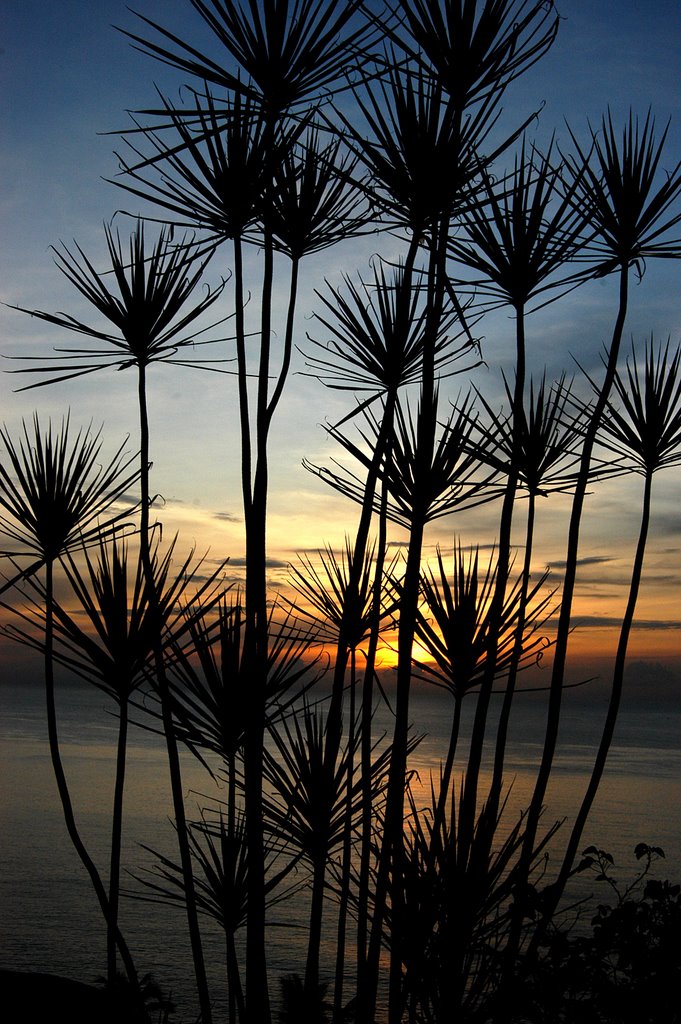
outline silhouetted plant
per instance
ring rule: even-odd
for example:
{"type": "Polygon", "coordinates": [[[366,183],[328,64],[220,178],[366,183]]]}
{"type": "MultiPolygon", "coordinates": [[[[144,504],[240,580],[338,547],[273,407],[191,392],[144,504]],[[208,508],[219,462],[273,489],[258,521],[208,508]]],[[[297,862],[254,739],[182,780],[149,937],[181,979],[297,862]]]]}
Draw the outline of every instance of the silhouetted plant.
{"type": "Polygon", "coordinates": [[[557,921],[545,940],[531,974],[517,994],[517,1002],[506,996],[506,1020],[537,1023],[549,1020],[567,1024],[585,1021],[589,1024],[625,1024],[630,1021],[642,1021],[651,1024],[664,1020],[674,1024],[680,1019],[677,1005],[678,981],[681,968],[677,938],[681,917],[680,886],[649,877],[651,866],[665,854],[660,848],[639,842],[634,854],[642,866],[629,884],[621,886],[614,877],[614,860],[608,852],[592,846],[585,849],[579,870],[592,872],[599,884],[609,885],[615,897],[615,903],[600,900],[590,921],[590,928],[563,926],[557,921]]]}
{"type": "MultiPolygon", "coordinates": [[[[343,843],[346,817],[356,818],[361,810],[363,793],[360,779],[353,782],[346,807],[346,778],[354,757],[357,738],[355,730],[351,732],[351,744],[340,750],[332,762],[325,751],[329,741],[320,710],[305,706],[290,723],[286,720],[268,730],[275,747],[273,753],[265,752],[265,776],[275,795],[265,798],[268,825],[275,835],[284,835],[312,866],[312,888],[308,948],[305,983],[309,991],[315,991],[319,982],[319,962],[325,877],[328,863],[333,851],[343,843]]],[[[385,751],[376,757],[371,767],[374,797],[384,784],[389,755],[385,751]]]]}
{"type": "Polygon", "coordinates": [[[325,999],[327,986],[323,984],[319,985],[316,990],[310,993],[306,988],[300,976],[296,974],[283,975],[279,980],[282,1000],[282,1007],[279,1012],[278,1017],[279,1024],[325,1024],[328,1020],[327,1011],[331,1008],[325,999]]]}
{"type": "MultiPolygon", "coordinates": [[[[134,964],[117,924],[117,877],[108,898],[98,870],[80,835],[61,758],[56,710],[54,670],[55,620],[54,565],[69,558],[76,546],[87,547],[110,537],[123,528],[130,507],[116,508],[116,504],[139,478],[139,470],[131,470],[131,463],[137,457],[125,454],[122,445],[108,464],[100,462],[101,436],[80,431],[72,440],[68,418],[57,435],[50,426],[43,434],[37,415],[33,419],[32,437],[25,422],[22,440],[16,446],[4,427],[0,433],[9,461],[9,466],[0,465],[0,529],[14,544],[14,550],[2,552],[16,565],[16,559],[28,556],[33,563],[21,575],[29,577],[44,567],[44,584],[35,584],[44,595],[43,638],[39,645],[44,657],[48,736],[51,759],[68,833],[76,851],[90,878],[109,929],[109,980],[115,976],[115,943],[118,947],[131,983],[137,984],[134,964]]],[[[118,873],[112,864],[112,877],[118,873]]]]}
{"type": "Polygon", "coordinates": [[[508,731],[522,653],[534,547],[537,499],[556,491],[569,491],[576,485],[576,469],[580,458],[583,424],[589,413],[589,407],[573,409],[572,388],[562,375],[549,391],[544,375],[537,389],[530,376],[529,395],[524,396],[520,408],[514,407],[514,394],[504,378],[506,395],[512,412],[507,415],[495,413],[483,396],[477,396],[486,413],[485,419],[480,417],[472,422],[473,451],[480,460],[496,469],[499,473],[516,475],[515,487],[527,493],[527,506],[524,553],[513,654],[508,661],[502,707],[497,728],[493,778],[488,799],[493,803],[500,800],[508,731]]]}
{"type": "Polygon", "coordinates": [[[441,5],[425,0],[405,0],[402,6],[404,19],[402,31],[385,29],[417,64],[428,69],[463,110],[474,103],[494,105],[510,83],[540,60],[554,42],[559,26],[559,18],[554,3],[535,0],[504,0],[480,5],[470,0],[447,0],[441,5]]]}
{"type": "Polygon", "coordinates": [[[65,419],[57,435],[51,425],[43,435],[37,414],[33,416],[32,433],[24,421],[22,438],[17,445],[5,427],[0,432],[8,461],[0,464],[0,528],[14,545],[1,553],[13,559],[31,558],[31,565],[21,573],[27,577],[74,548],[93,544],[123,527],[132,510],[128,504],[122,509],[119,503],[139,478],[139,471],[133,467],[137,460],[137,454],[128,455],[124,441],[107,465],[101,462],[101,432],[81,431],[72,439],[69,417],[65,419]]]}
{"type": "Polygon", "coordinates": [[[669,343],[664,349],[656,348],[652,339],[646,348],[644,369],[641,374],[634,352],[627,364],[626,374],[617,372],[614,379],[614,398],[609,400],[601,431],[602,443],[618,455],[631,462],[636,472],[643,476],[644,487],[638,540],[632,566],[628,598],[622,621],[614,664],[609,704],[590,781],[575,821],[551,902],[546,911],[547,921],[552,916],[573,865],[586,821],[598,789],[612,742],[623,692],[626,657],[640,586],[650,521],[653,475],[660,469],[681,464],[681,348],[669,355],[669,343]]]}
{"type": "Polygon", "coordinates": [[[350,541],[346,538],[345,549],[339,558],[330,547],[317,555],[321,566],[317,568],[309,556],[302,556],[300,566],[291,565],[291,584],[303,600],[292,605],[298,615],[313,622],[315,626],[315,633],[319,640],[329,642],[337,639],[339,632],[343,631],[346,644],[351,651],[356,651],[360,644],[367,638],[371,623],[372,581],[371,571],[374,553],[372,549],[367,552],[357,593],[349,593],[349,575],[352,556],[350,541]]]}
{"type": "MultiPolygon", "coordinates": [[[[462,261],[474,276],[474,286],[493,297],[491,305],[509,305],[515,317],[515,380],[511,396],[510,450],[505,471],[506,484],[499,522],[497,574],[492,602],[486,670],[477,705],[471,745],[472,758],[467,772],[462,810],[463,831],[469,831],[477,800],[480,759],[495,673],[496,648],[511,557],[511,538],[517,492],[525,454],[523,448],[525,419],[524,404],[527,370],[526,320],[529,302],[562,282],[580,246],[586,226],[586,211],[575,206],[573,193],[580,174],[575,168],[573,187],[567,189],[560,168],[553,166],[551,151],[543,157],[534,151],[527,159],[523,143],[512,174],[495,186],[488,174],[483,175],[484,197],[464,218],[462,238],[450,241],[450,250],[455,259],[462,261]]],[[[493,799],[499,798],[498,786],[493,799]]]]}
{"type": "Polygon", "coordinates": [[[139,18],[173,48],[123,30],[143,52],[190,75],[203,83],[210,83],[237,95],[244,95],[258,102],[268,118],[275,118],[332,90],[342,78],[350,60],[363,51],[370,29],[362,19],[352,22],[361,6],[360,0],[333,0],[322,6],[315,0],[271,0],[261,8],[248,0],[225,4],[217,0],[191,0],[193,7],[210,28],[219,44],[225,49],[230,65],[235,62],[239,70],[235,73],[223,64],[219,64],[158,24],[138,14],[139,18]]]}
{"type": "Polygon", "coordinates": [[[106,991],[108,1003],[116,1016],[123,1018],[131,1024],[167,1024],[175,1010],[175,1006],[171,998],[165,995],[161,987],[150,974],[143,975],[139,980],[139,989],[135,989],[124,975],[117,974],[112,983],[103,978],[97,980],[106,991]]]}
{"type": "Polygon", "coordinates": [[[55,383],[110,367],[120,369],[135,365],[142,368],[159,361],[188,365],[210,365],[211,361],[196,356],[196,346],[214,343],[199,340],[207,327],[186,337],[185,331],[221,296],[225,281],[189,308],[185,308],[212,255],[186,239],[176,243],[167,229],[161,229],[151,251],[147,245],[143,223],[138,221],[126,252],[118,232],[105,224],[104,229],[108,252],[117,290],[110,288],[106,275],[97,271],[78,244],[74,253],[65,246],[55,250],[55,262],[60,271],[106,320],[118,330],[109,333],[65,314],[28,310],[23,311],[62,328],[101,343],[95,348],[56,349],[57,354],[46,362],[44,357],[32,357],[32,362],[42,363],[10,372],[46,375],[44,380],[24,386],[23,390],[55,383]]]}
{"type": "MultiPolygon", "coordinates": [[[[479,566],[479,553],[477,549],[466,556],[459,545],[454,554],[451,582],[440,549],[437,554],[437,573],[427,569],[422,576],[423,603],[418,610],[416,633],[419,644],[429,656],[429,661],[415,661],[420,678],[448,690],[454,698],[454,713],[441,786],[441,803],[447,800],[459,733],[462,700],[469,691],[480,684],[486,673],[491,623],[491,605],[497,570],[493,555],[485,568],[479,566]]],[[[542,594],[548,573],[544,573],[528,592],[522,576],[507,589],[500,623],[494,623],[498,630],[494,672],[499,679],[529,660],[536,661],[548,645],[547,639],[538,633],[548,616],[552,594],[542,594]],[[519,628],[521,632],[520,650],[515,650],[519,628]]]]}
{"type": "MultiPolygon", "coordinates": [[[[246,924],[249,893],[248,862],[245,826],[243,813],[234,814],[229,807],[225,816],[221,807],[202,810],[200,819],[188,824],[188,839],[194,865],[193,874],[198,912],[214,919],[225,933],[230,1022],[244,1019],[245,1007],[243,987],[235,940],[237,932],[246,924]]],[[[142,846],[157,861],[145,874],[135,876],[150,896],[138,891],[130,894],[136,899],[168,904],[183,910],[186,899],[186,874],[181,864],[147,846],[142,846]]],[[[296,866],[298,857],[291,857],[287,846],[277,837],[266,846],[267,879],[265,892],[268,909],[274,907],[300,888],[300,883],[283,884],[296,866]]]]}
{"type": "MultiPolygon", "coordinates": [[[[78,290],[117,330],[111,334],[62,314],[33,313],[43,319],[105,343],[103,350],[68,350],[57,355],[55,362],[72,367],[62,372],[52,370],[52,365],[29,368],[26,372],[50,373],[49,378],[38,383],[47,384],[88,373],[107,365],[121,369],[134,367],[137,371],[140,449],[140,557],[147,583],[152,615],[158,617],[151,549],[149,459],[149,428],[147,398],[147,370],[151,364],[160,361],[173,361],[178,350],[192,343],[182,334],[219,296],[225,283],[192,305],[187,305],[209,258],[205,256],[197,268],[195,263],[199,253],[195,247],[172,244],[171,231],[162,229],[151,252],[147,251],[143,224],[139,220],[131,236],[127,257],[118,235],[114,238],[110,228],[104,228],[116,287],[111,287],[79,248],[77,258],[66,249],[57,257],[57,265],[78,290]],[[87,361],[94,353],[95,363],[87,361]]],[[[184,810],[180,768],[170,714],[167,709],[164,725],[179,841],[185,843],[184,810]]],[[[191,898],[191,885],[187,882],[187,912],[201,1005],[206,1024],[210,1024],[210,1010],[199,930],[191,898]]],[[[155,669],[160,689],[164,688],[165,675],[159,627],[155,655],[155,669]]],[[[186,871],[191,871],[189,851],[186,847],[183,852],[186,871]]]]}
{"type": "MultiPolygon", "coordinates": [[[[560,162],[554,162],[553,146],[544,156],[533,148],[528,158],[523,142],[511,174],[495,182],[486,170],[481,171],[484,189],[477,203],[470,206],[463,219],[463,232],[450,240],[450,252],[453,258],[465,268],[467,274],[480,274],[471,281],[473,288],[491,296],[490,308],[509,304],[517,311],[525,309],[529,301],[565,284],[570,280],[569,268],[588,240],[588,207],[577,206],[575,195],[580,183],[580,169],[574,165],[572,179],[567,186],[560,162]]],[[[522,365],[516,371],[524,381],[522,365]]],[[[542,298],[541,305],[546,304],[552,298],[542,298]]]]}
{"type": "Polygon", "coordinates": [[[660,181],[659,168],[666,132],[656,141],[652,119],[649,114],[642,127],[632,113],[619,139],[610,116],[604,120],[600,136],[592,130],[592,147],[588,159],[574,138],[576,157],[566,157],[566,179],[578,180],[574,201],[589,208],[595,266],[591,272],[599,276],[616,271],[619,277],[619,304],[611,340],[605,356],[605,374],[599,388],[584,432],[578,473],[572,503],[566,550],[566,562],[554,652],[547,727],[543,752],[528,816],[524,856],[527,860],[545,796],[556,747],[577,569],[581,521],[595,443],[614,381],[628,305],[630,270],[637,267],[640,273],[647,258],[681,258],[681,244],[668,236],[681,218],[672,208],[681,191],[681,164],[660,181]]]}
{"type": "MultiPolygon", "coordinates": [[[[201,564],[192,565],[193,557],[189,554],[172,579],[170,574],[174,541],[163,556],[156,549],[152,559],[156,597],[151,599],[143,567],[138,559],[132,591],[129,586],[127,545],[114,537],[110,540],[100,539],[97,561],[93,562],[86,547],[77,561],[69,551],[62,559],[63,570],[77,604],[76,610],[69,610],[60,602],[52,600],[53,659],[86,681],[95,685],[116,702],[118,709],[118,733],[112,821],[109,886],[108,952],[109,978],[116,977],[116,935],[118,919],[123,808],[130,702],[133,694],[149,676],[160,628],[167,644],[169,635],[177,644],[196,616],[199,605],[207,615],[221,582],[221,565],[191,593],[189,589],[201,564]],[[85,628],[79,623],[79,613],[85,616],[85,628]],[[84,570],[78,563],[84,559],[84,570]]],[[[23,619],[33,625],[38,620],[46,636],[48,596],[45,588],[37,581],[31,583],[41,601],[31,601],[30,613],[22,613],[23,619]]],[[[10,623],[5,630],[12,636],[45,653],[45,640],[10,623]]]]}
{"type": "MultiPolygon", "coordinates": [[[[631,113],[620,137],[609,113],[583,146],[570,131],[571,153],[551,143],[545,154],[522,139],[534,112],[506,126],[500,104],[508,86],[547,53],[559,28],[555,4],[538,0],[406,0],[383,6],[354,0],[189,0],[212,41],[205,51],[141,14],[139,32],[124,32],[139,50],[191,78],[177,103],[165,96],[133,117],[115,184],[154,207],[161,227],[152,246],[139,219],[127,247],[112,226],[104,228],[112,275],[98,269],[78,246],[56,250],[56,266],[109,325],[37,310],[38,319],[90,339],[12,371],[35,376],[21,391],[90,374],[106,366],[137,368],[141,453],[138,473],[120,452],[91,488],[71,484],[92,471],[91,442],[41,439],[37,420],[17,449],[3,431],[10,464],[0,463],[0,521],[14,578],[30,601],[9,631],[45,653],[50,742],[56,772],[61,772],[54,706],[54,661],[102,686],[121,708],[113,848],[120,846],[127,708],[143,677],[150,683],[144,702],[166,737],[180,859],[157,855],[143,897],[186,908],[203,1024],[212,1020],[198,913],[212,917],[225,932],[230,1024],[269,1024],[268,933],[269,909],[306,886],[311,900],[305,975],[282,978],[282,1021],[374,1024],[380,987],[390,1024],[521,1019],[607,1021],[613,927],[630,925],[634,938],[624,955],[648,968],[638,940],[679,893],[652,885],[635,913],[626,892],[615,911],[600,912],[593,944],[573,945],[552,928],[613,737],[648,528],[653,472],[679,463],[680,353],[648,347],[642,375],[635,359],[617,371],[633,270],[640,278],[649,259],[680,257],[681,163],[662,178],[662,148],[650,113],[641,124],[631,113]],[[169,561],[152,542],[147,371],[158,360],[234,375],[246,552],[244,589],[221,595],[220,569],[189,594],[189,559],[173,580],[169,561]],[[591,778],[554,883],[542,883],[547,851],[556,829],[538,830],[557,745],[585,498],[592,482],[632,469],[644,476],[642,519],[606,720],[591,778]],[[342,450],[330,468],[304,465],[359,506],[358,522],[339,555],[330,544],[293,566],[290,592],[273,599],[266,572],[270,441],[298,348],[307,374],[354,400],[326,431],[342,450]],[[533,570],[538,497],[568,495],[571,512],[542,756],[529,806],[507,829],[507,737],[521,670],[555,642],[542,634],[552,597],[533,570]],[[610,272],[619,276],[619,302],[602,378],[584,403],[562,376],[551,386],[530,376],[529,312],[610,272]],[[492,307],[508,307],[515,324],[515,373],[504,378],[507,412],[473,389],[443,414],[444,381],[484,360],[472,328],[492,307]],[[450,740],[425,808],[418,805],[413,782],[412,686],[417,677],[446,688],[454,698],[450,740]],[[383,232],[369,274],[318,287],[316,324],[301,345],[298,324],[301,271],[306,258],[368,231],[383,232]],[[484,565],[458,541],[451,575],[439,548],[432,566],[426,560],[432,523],[500,500],[492,558],[484,565]],[[199,347],[218,340],[202,319],[227,291],[227,282],[191,298],[210,260],[225,241],[231,249],[234,359],[199,347]],[[184,745],[227,794],[187,823],[177,743],[184,745]],[[114,536],[128,521],[112,497],[140,479],[140,555],[129,596],[125,544],[114,536]],[[382,643],[396,662],[391,736],[374,736],[382,643]],[[333,1004],[326,1005],[321,950],[327,900],[336,901],[333,1004]],[[80,611],[54,597],[53,569],[61,563],[80,611]],[[463,697],[474,703],[472,735],[462,757],[458,741],[463,697]],[[554,1005],[542,995],[547,963],[567,984],[554,1005]],[[404,559],[389,560],[389,522],[404,532],[404,559]],[[481,798],[486,754],[494,755],[489,791],[481,798]],[[329,657],[330,698],[315,691],[329,657]],[[53,476],[65,499],[30,481],[53,476]],[[234,936],[246,925],[243,963],[234,936]],[[490,712],[493,697],[502,703],[498,724],[490,712]],[[507,172],[498,163],[518,143],[507,172]],[[356,953],[347,935],[356,916],[356,953]],[[525,551],[516,575],[514,548],[525,551]]],[[[119,864],[113,849],[108,898],[90,860],[89,868],[109,925],[109,981],[114,982],[119,864]]],[[[59,783],[70,832],[85,862],[62,771],[59,783]]],[[[622,976],[643,1021],[650,990],[630,981],[622,976]]],[[[607,880],[608,856],[594,849],[589,853],[607,880]]],[[[135,970],[120,935],[116,936],[131,982],[135,970]]],[[[658,849],[641,847],[648,866],[658,849]]]]}

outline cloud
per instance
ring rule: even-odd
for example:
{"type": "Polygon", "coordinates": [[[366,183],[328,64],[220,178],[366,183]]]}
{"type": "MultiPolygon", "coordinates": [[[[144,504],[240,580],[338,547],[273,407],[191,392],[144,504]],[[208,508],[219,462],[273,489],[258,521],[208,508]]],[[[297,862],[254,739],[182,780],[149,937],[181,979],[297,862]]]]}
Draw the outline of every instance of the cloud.
{"type": "MultiPolygon", "coordinates": [[[[602,564],[613,561],[615,560],[613,556],[586,556],[577,559],[577,565],[580,566],[602,564]]],[[[550,569],[565,569],[568,561],[564,560],[555,560],[550,562],[550,569]]]]}
{"type": "MultiPolygon", "coordinates": [[[[323,544],[311,547],[299,547],[285,549],[292,553],[292,555],[297,556],[326,555],[328,549],[323,544]]],[[[332,547],[331,548],[334,554],[339,554],[346,549],[338,547],[332,547]]]]}
{"type": "Polygon", "coordinates": [[[613,588],[624,587],[629,587],[631,580],[631,575],[626,573],[614,574],[608,573],[607,576],[603,574],[588,573],[584,574],[579,573],[579,587],[588,588],[589,597],[612,597],[613,588]]]}
{"type": "MultiPolygon", "coordinates": [[[[613,616],[583,615],[574,617],[574,626],[578,629],[620,629],[622,622],[622,618],[613,616]]],[[[653,619],[643,619],[633,621],[633,629],[641,631],[668,631],[681,629],[681,621],[677,620],[653,619]]],[[[558,622],[558,616],[548,620],[546,625],[557,626],[558,622]]]]}
{"type": "Polygon", "coordinates": [[[681,518],[678,511],[661,511],[657,509],[653,518],[651,531],[654,536],[666,537],[678,537],[681,533],[681,518]]]}
{"type": "MultiPolygon", "coordinates": [[[[283,568],[287,568],[289,564],[288,562],[282,560],[271,558],[266,559],[266,565],[268,569],[283,568]]],[[[231,557],[229,560],[229,565],[233,568],[246,566],[247,562],[245,555],[240,557],[231,557]]]]}
{"type": "Polygon", "coordinates": [[[657,584],[664,583],[676,586],[679,581],[679,577],[678,573],[659,573],[649,566],[645,574],[647,580],[653,581],[657,584]]]}
{"type": "Polygon", "coordinates": [[[213,512],[212,515],[213,518],[221,521],[235,523],[241,522],[241,517],[238,516],[230,512],[224,511],[213,512]]]}

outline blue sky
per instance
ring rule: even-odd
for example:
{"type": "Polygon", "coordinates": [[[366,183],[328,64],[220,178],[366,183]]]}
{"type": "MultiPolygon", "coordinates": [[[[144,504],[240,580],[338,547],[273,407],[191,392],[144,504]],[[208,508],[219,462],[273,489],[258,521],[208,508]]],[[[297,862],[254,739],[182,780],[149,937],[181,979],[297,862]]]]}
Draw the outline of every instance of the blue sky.
{"type": "MultiPolygon", "coordinates": [[[[96,263],[103,250],[102,223],[120,209],[139,212],[135,200],[103,179],[116,176],[118,139],[108,133],[130,126],[125,111],[155,104],[154,83],[173,97],[182,83],[179,75],[135,51],[113,25],[135,30],[136,19],[120,0],[5,0],[0,18],[0,113],[2,190],[0,196],[0,300],[26,307],[88,315],[84,306],[53,265],[49,246],[75,239],[96,263]]],[[[660,129],[671,116],[666,163],[671,169],[681,157],[681,5],[675,0],[641,3],[606,0],[560,0],[561,28],[554,49],[506,95],[505,114],[509,124],[542,107],[530,138],[543,146],[555,131],[558,143],[566,143],[565,117],[580,137],[586,139],[588,118],[597,125],[608,104],[616,121],[632,109],[642,116],[652,106],[660,129]]],[[[216,556],[242,554],[233,379],[158,367],[150,384],[155,488],[165,496],[164,522],[200,547],[209,544],[216,556]]],[[[355,512],[301,468],[302,457],[325,463],[334,452],[319,423],[346,410],[347,400],[298,375],[292,379],[274,440],[270,540],[273,557],[283,564],[292,556],[292,541],[309,548],[338,542],[355,521],[355,512]]],[[[68,407],[75,422],[104,424],[113,446],[135,428],[135,395],[131,376],[112,373],[22,395],[13,394],[16,378],[0,377],[2,417],[13,430],[36,407],[44,417],[61,415],[68,407]]],[[[584,617],[606,620],[621,599],[636,521],[637,481],[604,487],[585,532],[585,555],[602,559],[583,571],[584,617]]],[[[572,355],[592,369],[613,322],[613,283],[593,284],[536,317],[529,328],[534,370],[573,371],[572,355]]],[[[681,548],[678,471],[659,477],[648,572],[641,606],[643,619],[671,623],[671,608],[678,607],[681,548]]],[[[680,267],[670,264],[649,267],[641,286],[635,286],[626,335],[641,341],[648,336],[681,338],[680,267]]],[[[306,270],[298,334],[318,333],[309,317],[315,306],[314,289],[356,268],[364,273],[372,251],[390,252],[389,243],[372,237],[329,252],[306,270]]],[[[0,353],[43,353],[66,340],[59,330],[0,306],[0,353]]],[[[188,0],[133,0],[132,7],[201,45],[209,40],[188,0]]],[[[492,396],[499,395],[498,366],[507,366],[512,324],[498,313],[481,327],[489,369],[476,379],[492,396]]],[[[545,516],[546,560],[559,562],[563,508],[545,516]]],[[[477,540],[477,528],[490,526],[482,516],[456,524],[466,542],[477,540]]],[[[230,268],[227,249],[214,261],[207,278],[213,283],[230,268]]],[[[434,529],[430,542],[450,544],[455,530],[449,521],[434,529]]],[[[650,655],[639,630],[640,652],[650,655]]]]}

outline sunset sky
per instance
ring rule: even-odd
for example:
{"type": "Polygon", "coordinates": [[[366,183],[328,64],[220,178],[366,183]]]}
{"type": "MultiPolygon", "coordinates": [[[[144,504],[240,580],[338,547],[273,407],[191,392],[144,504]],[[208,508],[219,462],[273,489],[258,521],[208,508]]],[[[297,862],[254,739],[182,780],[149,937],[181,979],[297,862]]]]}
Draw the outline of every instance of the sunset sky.
{"type": "MultiPolygon", "coordinates": [[[[136,20],[121,0],[6,0],[0,20],[0,124],[2,175],[0,198],[0,299],[4,302],[93,320],[85,303],[53,265],[49,246],[75,239],[97,266],[104,266],[103,224],[118,210],[141,213],[139,201],[103,179],[116,177],[121,140],[111,134],[130,125],[126,111],[155,105],[154,84],[173,98],[182,82],[178,74],[135,51],[113,25],[136,31],[136,20]]],[[[544,106],[529,139],[544,146],[555,131],[558,144],[568,142],[565,118],[581,140],[588,138],[588,120],[597,125],[609,104],[617,124],[632,110],[643,117],[651,106],[660,132],[671,117],[664,167],[673,170],[681,156],[681,8],[677,1],[561,0],[557,6],[563,20],[557,42],[546,58],[508,92],[503,111],[508,126],[544,106]]],[[[236,568],[243,555],[234,377],[158,365],[150,373],[153,487],[166,501],[159,513],[168,536],[178,529],[185,543],[220,559],[229,554],[236,568]]],[[[325,465],[337,452],[320,424],[339,419],[350,407],[350,396],[328,390],[307,376],[292,376],[274,431],[269,535],[272,583],[280,584],[295,553],[341,543],[345,532],[355,530],[356,510],[301,467],[302,459],[325,465]]],[[[601,485],[588,505],[578,586],[580,626],[572,647],[594,665],[613,645],[638,527],[641,480],[631,477],[601,485]]],[[[681,652],[681,469],[659,473],[655,487],[655,513],[631,656],[680,672],[681,652]]],[[[80,380],[21,394],[12,391],[23,379],[2,375],[2,419],[15,434],[23,418],[37,409],[45,422],[70,410],[73,423],[102,425],[112,451],[136,426],[135,380],[132,373],[103,372],[80,380]]],[[[616,309],[615,281],[594,282],[535,316],[527,329],[533,372],[576,373],[574,356],[587,371],[598,372],[600,349],[609,337],[616,309]]],[[[650,337],[681,339],[681,267],[670,263],[648,266],[641,284],[633,287],[624,351],[650,337]]],[[[306,333],[324,341],[324,328],[312,319],[325,278],[337,284],[342,273],[366,275],[371,254],[397,255],[397,243],[374,235],[336,248],[304,264],[297,339],[304,346],[306,333]]],[[[2,306],[0,310],[0,351],[5,355],[40,355],[68,342],[66,332],[2,306]]],[[[511,369],[513,326],[506,313],[495,313],[478,328],[487,365],[473,379],[496,406],[501,396],[499,368],[511,369]]],[[[429,554],[438,543],[447,551],[457,535],[465,543],[492,544],[498,507],[436,522],[428,536],[429,554]]],[[[552,496],[540,512],[537,571],[551,564],[555,583],[560,581],[568,500],[552,496]]],[[[131,7],[202,46],[207,34],[187,0],[133,0],[131,7]]],[[[205,280],[214,285],[230,270],[230,249],[226,247],[214,258],[205,280]]],[[[445,385],[453,399],[468,383],[460,376],[445,385]]],[[[257,276],[259,253],[252,251],[250,268],[257,276]]],[[[219,310],[229,312],[229,285],[219,310]]],[[[125,237],[129,222],[116,218],[125,237]]]]}

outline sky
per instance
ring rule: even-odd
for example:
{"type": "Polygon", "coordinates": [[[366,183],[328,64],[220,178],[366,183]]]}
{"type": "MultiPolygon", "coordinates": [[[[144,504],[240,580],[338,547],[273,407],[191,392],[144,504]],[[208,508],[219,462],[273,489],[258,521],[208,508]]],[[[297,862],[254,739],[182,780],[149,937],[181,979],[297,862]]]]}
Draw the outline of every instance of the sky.
{"type": "MultiPolygon", "coordinates": [[[[173,98],[182,84],[180,75],[134,50],[115,26],[135,31],[138,21],[120,0],[5,0],[0,18],[0,240],[0,301],[18,306],[90,317],[85,303],[54,267],[49,246],[75,240],[96,264],[103,263],[103,224],[117,211],[139,214],[140,203],[108,181],[119,173],[116,152],[125,146],[116,133],[131,125],[127,112],[156,103],[154,85],[173,98]]],[[[681,158],[681,6],[674,0],[646,3],[611,0],[560,0],[561,27],[555,46],[542,61],[508,91],[503,108],[510,125],[540,109],[528,134],[541,147],[555,134],[558,145],[568,143],[566,121],[582,140],[609,106],[617,123],[631,110],[643,117],[652,107],[660,131],[671,117],[664,165],[671,170],[681,158]]],[[[183,542],[218,560],[229,555],[236,570],[243,555],[234,377],[158,365],[149,379],[154,491],[164,497],[158,512],[168,537],[178,529],[183,542]]],[[[273,437],[269,537],[272,584],[281,585],[297,552],[313,551],[327,543],[338,546],[356,524],[356,509],[301,467],[303,458],[323,466],[337,454],[322,425],[348,412],[348,398],[297,372],[290,380],[273,437]]],[[[594,667],[613,649],[638,525],[641,480],[635,477],[601,485],[587,506],[578,589],[579,628],[572,638],[572,651],[594,667]]],[[[655,663],[673,679],[681,669],[681,470],[658,474],[650,544],[631,651],[649,685],[655,663]]],[[[44,422],[70,411],[72,423],[101,426],[112,451],[136,427],[135,379],[128,373],[104,372],[72,383],[21,393],[14,390],[22,378],[0,375],[1,418],[13,434],[36,408],[44,422]]],[[[596,373],[602,346],[611,332],[616,298],[614,282],[603,281],[587,286],[532,318],[528,331],[532,372],[575,373],[575,360],[596,373]]],[[[671,262],[649,266],[640,285],[634,286],[624,349],[651,336],[681,340],[680,268],[671,262]]],[[[338,284],[343,273],[366,275],[372,252],[391,254],[391,241],[373,235],[335,248],[304,265],[297,339],[304,347],[306,334],[324,341],[323,328],[313,318],[325,280],[338,284]]],[[[5,356],[45,354],[66,341],[65,332],[1,305],[0,353],[5,356]]],[[[472,379],[495,403],[501,399],[500,369],[509,370],[513,325],[505,313],[495,313],[480,328],[486,365],[472,379]]],[[[450,550],[456,536],[465,544],[494,542],[495,509],[437,522],[427,536],[427,551],[450,550]]],[[[553,581],[559,583],[568,502],[559,496],[540,509],[537,572],[551,564],[553,581]]],[[[209,38],[187,0],[132,0],[131,7],[202,46],[209,38]]],[[[214,285],[231,269],[227,248],[214,259],[205,280],[214,285]]],[[[460,377],[448,383],[452,398],[469,383],[460,377]]],[[[248,269],[257,276],[260,254],[253,250],[248,269]]],[[[123,235],[129,222],[116,214],[123,235]]]]}

